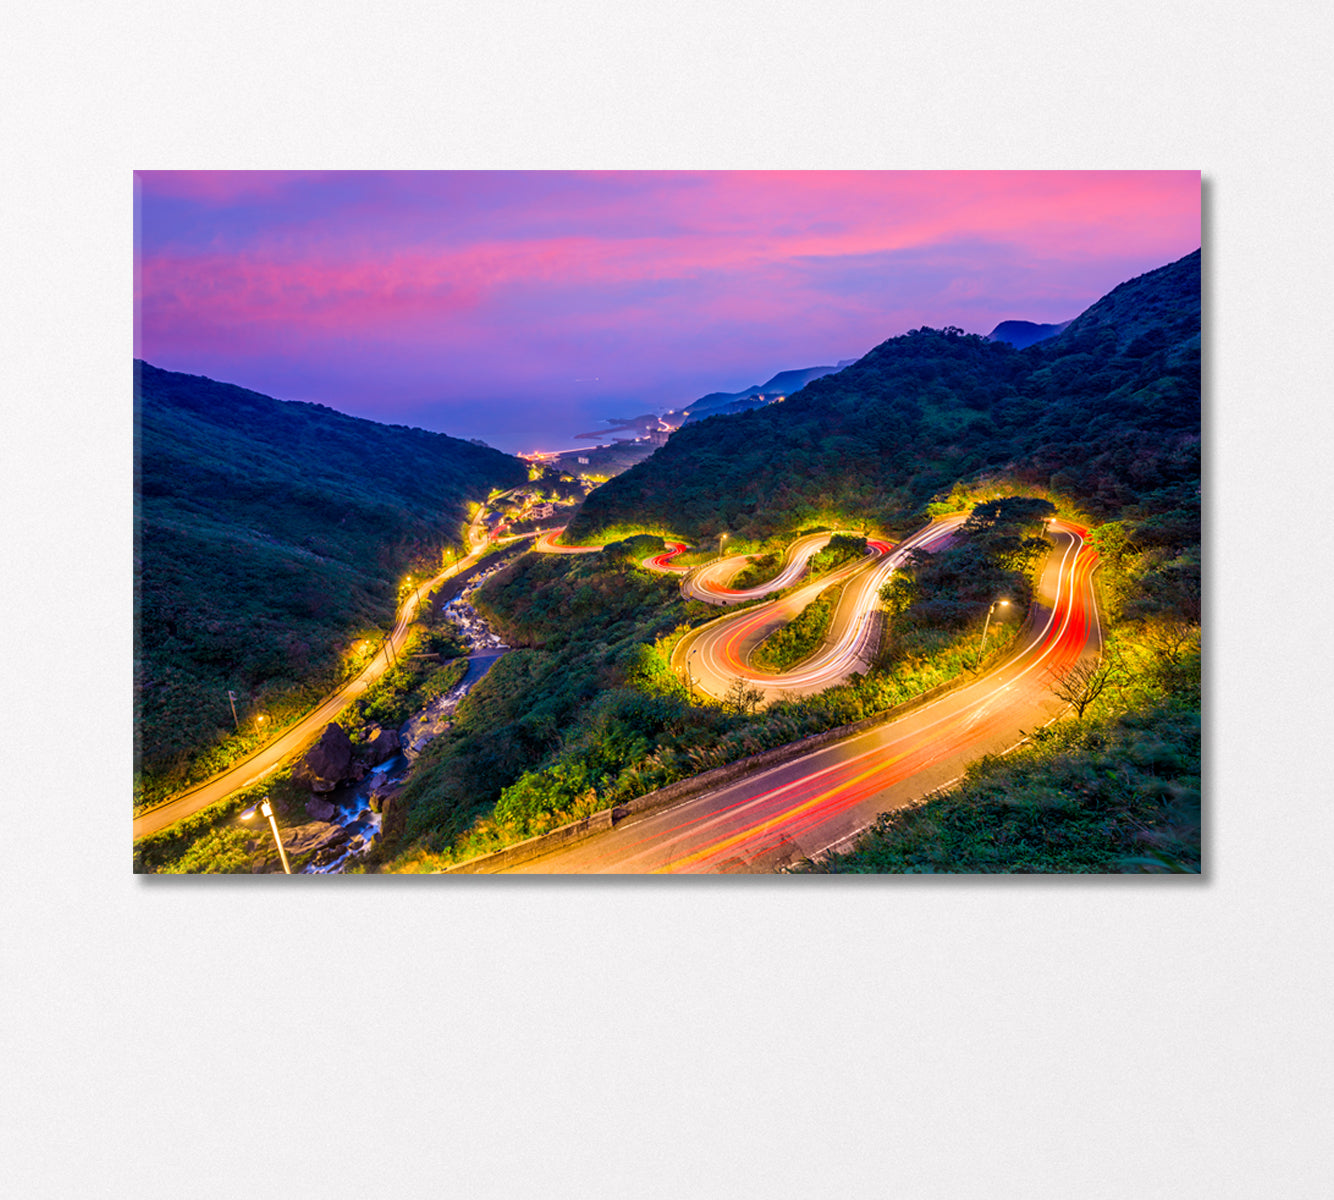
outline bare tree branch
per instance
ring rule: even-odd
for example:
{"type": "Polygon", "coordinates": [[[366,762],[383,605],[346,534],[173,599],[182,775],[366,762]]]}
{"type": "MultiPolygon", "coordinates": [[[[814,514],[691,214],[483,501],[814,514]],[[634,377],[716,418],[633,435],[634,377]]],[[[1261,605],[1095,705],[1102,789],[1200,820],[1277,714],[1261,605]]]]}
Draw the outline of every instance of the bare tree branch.
{"type": "Polygon", "coordinates": [[[749,715],[754,713],[764,698],[764,690],[747,683],[744,679],[737,677],[733,681],[722,700],[724,710],[737,715],[749,715]]]}
{"type": "Polygon", "coordinates": [[[1110,653],[1096,659],[1083,659],[1062,671],[1054,668],[1047,672],[1049,687],[1056,697],[1069,703],[1076,709],[1077,717],[1081,720],[1085,711],[1106,689],[1120,673],[1120,661],[1110,653]]]}

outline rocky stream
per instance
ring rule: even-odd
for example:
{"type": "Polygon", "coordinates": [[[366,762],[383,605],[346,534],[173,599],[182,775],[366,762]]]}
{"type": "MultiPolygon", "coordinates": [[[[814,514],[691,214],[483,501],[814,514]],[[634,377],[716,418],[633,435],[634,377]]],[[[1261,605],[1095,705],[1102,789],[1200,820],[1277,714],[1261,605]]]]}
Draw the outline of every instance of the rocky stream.
{"type": "MultiPolygon", "coordinates": [[[[302,874],[336,874],[347,870],[383,841],[401,833],[406,815],[401,799],[402,789],[425,746],[449,728],[454,710],[466,694],[509,649],[470,603],[473,590],[499,568],[499,564],[471,579],[467,589],[444,606],[443,613],[458,630],[468,647],[467,668],[459,683],[394,729],[385,729],[373,724],[358,729],[356,746],[342,724],[331,723],[294,769],[292,779],[312,792],[305,806],[311,822],[281,829],[283,844],[290,859],[303,861],[302,874]]],[[[271,836],[254,842],[254,871],[267,872],[282,870],[271,836]]]]}

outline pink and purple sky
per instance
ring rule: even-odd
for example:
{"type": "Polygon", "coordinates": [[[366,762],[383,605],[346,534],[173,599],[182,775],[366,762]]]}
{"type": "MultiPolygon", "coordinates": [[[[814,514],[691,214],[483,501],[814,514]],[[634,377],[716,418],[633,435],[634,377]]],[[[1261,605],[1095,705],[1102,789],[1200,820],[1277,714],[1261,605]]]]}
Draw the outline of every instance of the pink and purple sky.
{"type": "Polygon", "coordinates": [[[782,371],[859,357],[881,341],[925,324],[986,334],[1005,318],[1050,322],[1071,319],[1118,283],[1185,255],[1200,245],[1200,172],[381,172],[137,171],[136,356],[163,368],[205,375],[284,399],[315,401],[354,415],[483,439],[506,451],[566,448],[605,419],[682,407],[709,391],[739,391],[782,371]]]}

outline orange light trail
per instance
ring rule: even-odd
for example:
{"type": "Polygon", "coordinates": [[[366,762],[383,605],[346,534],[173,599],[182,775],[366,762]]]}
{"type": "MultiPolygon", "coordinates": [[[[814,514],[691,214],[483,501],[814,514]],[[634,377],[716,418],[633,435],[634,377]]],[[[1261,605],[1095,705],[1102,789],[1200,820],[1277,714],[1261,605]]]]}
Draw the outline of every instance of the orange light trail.
{"type": "Polygon", "coordinates": [[[791,783],[745,799],[670,831],[676,835],[712,824],[722,824],[746,808],[784,807],[703,847],[680,856],[657,869],[658,874],[709,869],[726,855],[757,850],[776,832],[793,839],[918,772],[938,758],[986,741],[1004,728],[1010,718],[1002,695],[1044,663],[1055,672],[1065,672],[1079,659],[1087,645],[1093,625],[1091,575],[1097,564],[1097,555],[1084,541],[1087,530],[1067,523],[1064,527],[1076,535],[1075,560],[1069,571],[1069,586],[1061,589],[1043,637],[1018,660],[991,674],[997,685],[967,709],[950,712],[891,747],[878,747],[791,783]],[[1021,663],[1023,668],[1010,677],[1011,670],[1021,663]]]}

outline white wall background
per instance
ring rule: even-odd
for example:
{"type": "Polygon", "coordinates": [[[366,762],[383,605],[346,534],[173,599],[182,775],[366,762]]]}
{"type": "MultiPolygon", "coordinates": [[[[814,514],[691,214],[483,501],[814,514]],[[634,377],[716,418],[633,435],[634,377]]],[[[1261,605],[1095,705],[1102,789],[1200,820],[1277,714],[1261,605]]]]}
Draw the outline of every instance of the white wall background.
{"type": "Polygon", "coordinates": [[[5,561],[7,850],[0,938],[0,1176],[13,1196],[854,1196],[1019,1198],[1326,1196],[1330,1171],[1330,777],[1323,706],[1330,652],[1324,464],[1331,429],[1328,372],[1330,34],[1323,5],[1069,4],[680,3],[300,4],[25,3],[0,48],[5,561]],[[1209,873],[1204,880],[335,880],[289,889],[281,879],[173,882],[132,877],[129,850],[131,587],[131,171],[136,168],[495,167],[1196,168],[1206,175],[1209,873]]]}

